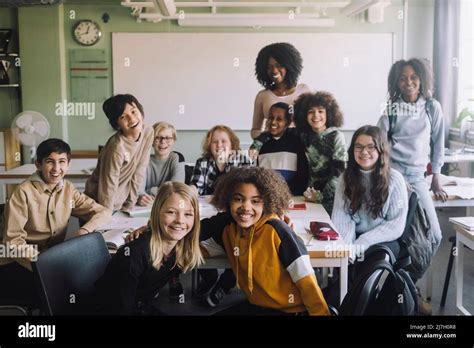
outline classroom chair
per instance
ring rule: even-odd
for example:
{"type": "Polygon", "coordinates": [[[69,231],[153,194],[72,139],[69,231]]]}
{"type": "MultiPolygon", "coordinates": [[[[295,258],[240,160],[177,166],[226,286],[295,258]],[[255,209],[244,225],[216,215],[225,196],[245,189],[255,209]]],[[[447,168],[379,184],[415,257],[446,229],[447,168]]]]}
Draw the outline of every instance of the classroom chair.
{"type": "MultiPolygon", "coordinates": [[[[189,185],[191,181],[192,174],[194,169],[194,166],[189,165],[185,164],[185,184],[189,185]]],[[[185,162],[185,158],[183,154],[177,151],[172,151],[174,152],[178,155],[179,161],[180,162],[185,162]]]]}
{"type": "Polygon", "coordinates": [[[102,235],[96,231],[85,235],[76,237],[52,247],[39,255],[37,262],[32,263],[36,286],[39,290],[43,314],[50,315],[94,314],[93,298],[94,284],[104,272],[110,259],[110,255],[102,235]]]}

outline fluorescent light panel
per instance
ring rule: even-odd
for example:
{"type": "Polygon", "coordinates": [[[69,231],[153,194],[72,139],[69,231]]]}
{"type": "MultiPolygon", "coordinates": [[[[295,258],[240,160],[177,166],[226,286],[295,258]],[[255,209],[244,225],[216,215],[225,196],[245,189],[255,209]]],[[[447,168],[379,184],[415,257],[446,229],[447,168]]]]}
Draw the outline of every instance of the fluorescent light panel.
{"type": "Polygon", "coordinates": [[[178,24],[181,26],[199,26],[222,27],[333,27],[335,24],[335,20],[331,18],[317,18],[310,14],[296,14],[291,18],[286,14],[237,14],[188,14],[183,18],[178,18],[178,24]]]}
{"type": "Polygon", "coordinates": [[[347,16],[353,16],[358,14],[366,10],[380,1],[378,0],[352,0],[350,4],[341,9],[341,13],[347,16]]]}

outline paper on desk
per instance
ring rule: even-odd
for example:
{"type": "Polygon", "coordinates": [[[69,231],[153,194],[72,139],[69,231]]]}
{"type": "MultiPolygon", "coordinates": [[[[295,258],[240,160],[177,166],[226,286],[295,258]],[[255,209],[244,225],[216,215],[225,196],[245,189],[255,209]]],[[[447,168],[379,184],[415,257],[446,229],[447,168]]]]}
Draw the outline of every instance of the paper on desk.
{"type": "Polygon", "coordinates": [[[464,185],[460,186],[443,186],[443,190],[447,193],[448,196],[454,196],[458,197],[462,199],[473,199],[474,197],[474,186],[467,186],[464,185]]]}
{"type": "Polygon", "coordinates": [[[112,216],[110,221],[105,224],[100,226],[97,230],[124,230],[132,228],[134,229],[143,226],[147,224],[149,219],[145,217],[128,218],[124,217],[116,216],[112,216]]]}
{"type": "MultiPolygon", "coordinates": [[[[462,199],[474,199],[474,178],[464,177],[446,176],[440,173],[439,178],[439,182],[441,185],[443,190],[451,197],[458,197],[462,199]]],[[[425,179],[429,187],[431,186],[432,178],[432,174],[425,179]]]]}
{"type": "Polygon", "coordinates": [[[130,216],[136,218],[134,217],[148,218],[150,217],[153,204],[150,204],[146,206],[141,206],[135,205],[132,211],[126,213],[130,216]]]}
{"type": "Polygon", "coordinates": [[[202,219],[211,217],[217,214],[219,212],[218,211],[213,205],[209,203],[212,196],[201,196],[203,197],[199,197],[199,201],[200,217],[202,219]]]}
{"type": "MultiPolygon", "coordinates": [[[[447,186],[462,186],[467,187],[465,186],[472,187],[474,190],[474,178],[464,177],[447,176],[440,173],[439,177],[439,181],[440,185],[444,187],[447,186]]],[[[430,188],[432,181],[433,175],[430,175],[426,177],[426,182],[430,188]]]]}

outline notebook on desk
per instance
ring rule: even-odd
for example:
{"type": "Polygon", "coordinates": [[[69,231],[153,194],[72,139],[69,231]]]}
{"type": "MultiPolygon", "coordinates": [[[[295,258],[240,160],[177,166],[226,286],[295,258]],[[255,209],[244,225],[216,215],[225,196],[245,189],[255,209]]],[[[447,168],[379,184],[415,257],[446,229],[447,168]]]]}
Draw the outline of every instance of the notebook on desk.
{"type": "Polygon", "coordinates": [[[469,231],[474,231],[474,217],[469,217],[471,216],[467,217],[459,217],[449,218],[449,220],[450,222],[462,227],[463,228],[469,231]]]}

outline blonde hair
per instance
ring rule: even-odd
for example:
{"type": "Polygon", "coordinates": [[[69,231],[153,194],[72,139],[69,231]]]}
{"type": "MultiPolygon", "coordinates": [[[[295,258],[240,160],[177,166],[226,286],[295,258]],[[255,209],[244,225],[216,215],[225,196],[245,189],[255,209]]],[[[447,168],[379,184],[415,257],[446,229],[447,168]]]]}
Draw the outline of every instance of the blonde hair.
{"type": "Polygon", "coordinates": [[[166,182],[160,188],[158,192],[154,203],[152,209],[149,223],[151,230],[150,251],[151,255],[152,265],[155,269],[159,270],[164,259],[162,232],[162,226],[160,220],[160,214],[163,206],[169,197],[174,193],[189,201],[193,208],[194,212],[194,224],[191,230],[185,237],[178,241],[175,247],[176,258],[176,262],[174,266],[178,266],[183,272],[196,267],[203,263],[203,259],[199,245],[200,225],[199,205],[196,193],[188,186],[179,182],[166,182]]]}
{"type": "Polygon", "coordinates": [[[207,159],[212,158],[212,154],[210,148],[210,146],[214,132],[219,131],[223,131],[227,133],[230,139],[231,143],[231,150],[237,151],[240,150],[240,141],[236,134],[234,133],[232,129],[224,125],[217,125],[210,129],[207,133],[205,138],[203,142],[202,149],[203,151],[202,156],[207,159]]]}
{"type": "Polygon", "coordinates": [[[167,129],[171,129],[172,133],[172,135],[175,141],[177,140],[177,135],[175,127],[171,124],[166,122],[158,122],[153,125],[154,133],[154,137],[157,137],[162,130],[167,129]]]}

